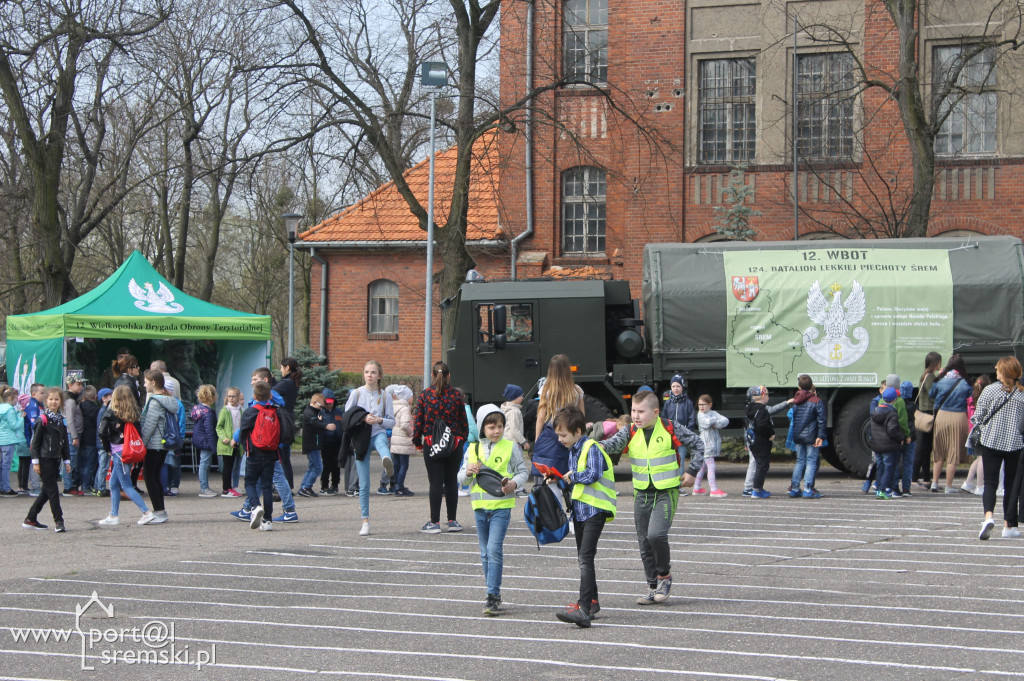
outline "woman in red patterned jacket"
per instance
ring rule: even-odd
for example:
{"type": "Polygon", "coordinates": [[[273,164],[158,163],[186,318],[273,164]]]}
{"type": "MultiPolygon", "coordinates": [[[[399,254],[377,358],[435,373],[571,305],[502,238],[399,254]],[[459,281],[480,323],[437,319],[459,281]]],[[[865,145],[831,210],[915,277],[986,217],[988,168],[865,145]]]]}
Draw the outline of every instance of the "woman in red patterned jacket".
{"type": "Polygon", "coordinates": [[[428,521],[420,530],[425,533],[432,534],[441,533],[440,510],[442,495],[445,499],[447,510],[447,531],[457,532],[463,529],[456,519],[458,500],[458,484],[457,477],[461,464],[462,443],[468,438],[468,426],[465,405],[458,391],[450,386],[450,369],[444,361],[437,361],[432,368],[432,385],[421,392],[416,404],[416,410],[412,440],[416,449],[422,449],[425,438],[429,440],[433,432],[435,420],[442,419],[458,439],[455,451],[460,454],[444,458],[432,459],[425,451],[424,458],[428,474],[430,514],[428,521]]]}

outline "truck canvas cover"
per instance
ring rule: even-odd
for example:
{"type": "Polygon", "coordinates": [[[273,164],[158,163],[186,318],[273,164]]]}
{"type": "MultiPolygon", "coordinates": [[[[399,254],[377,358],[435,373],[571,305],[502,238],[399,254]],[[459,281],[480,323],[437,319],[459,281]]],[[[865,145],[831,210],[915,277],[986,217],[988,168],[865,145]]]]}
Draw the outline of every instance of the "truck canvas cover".
{"type": "Polygon", "coordinates": [[[647,245],[644,254],[643,298],[645,329],[657,372],[700,371],[701,364],[725,365],[728,386],[752,385],[793,386],[799,373],[809,373],[820,386],[874,386],[891,371],[916,380],[926,353],[934,349],[947,358],[951,351],[1020,355],[1024,344],[1024,272],[1020,240],[1011,237],[928,238],[924,239],[820,240],[800,242],[725,242],[647,245]]]}

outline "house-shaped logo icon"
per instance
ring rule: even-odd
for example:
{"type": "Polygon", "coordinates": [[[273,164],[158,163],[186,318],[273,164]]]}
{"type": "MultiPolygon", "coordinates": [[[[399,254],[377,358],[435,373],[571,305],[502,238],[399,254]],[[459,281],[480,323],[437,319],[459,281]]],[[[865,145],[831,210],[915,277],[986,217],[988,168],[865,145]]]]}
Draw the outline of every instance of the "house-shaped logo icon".
{"type": "Polygon", "coordinates": [[[89,671],[96,669],[87,665],[87,659],[86,646],[87,636],[86,632],[81,625],[81,618],[95,605],[102,614],[97,618],[114,618],[113,604],[106,605],[100,600],[96,591],[94,590],[91,595],[90,599],[84,604],[76,604],[75,615],[75,631],[81,636],[81,669],[89,671]]]}

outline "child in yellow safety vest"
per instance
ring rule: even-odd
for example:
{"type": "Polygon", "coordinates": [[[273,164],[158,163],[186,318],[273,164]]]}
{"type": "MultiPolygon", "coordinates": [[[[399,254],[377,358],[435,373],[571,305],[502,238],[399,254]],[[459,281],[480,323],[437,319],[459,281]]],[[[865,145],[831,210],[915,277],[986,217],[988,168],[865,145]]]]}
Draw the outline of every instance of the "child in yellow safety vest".
{"type": "Polygon", "coordinates": [[[672,584],[668,535],[677,507],[681,487],[692,487],[697,474],[703,465],[704,444],[700,437],[681,424],[660,418],[658,397],[648,390],[634,394],[631,410],[632,424],[599,443],[609,454],[629,452],[634,492],[634,522],[649,592],[637,599],[637,605],[661,604],[668,600],[672,584]],[[689,450],[691,459],[688,467],[683,473],[680,453],[689,450]]]}
{"type": "Polygon", "coordinates": [[[515,492],[525,487],[528,476],[520,445],[504,438],[505,417],[500,408],[491,403],[479,407],[476,418],[480,431],[480,440],[469,445],[463,465],[458,474],[459,485],[470,485],[471,504],[474,510],[481,561],[487,589],[484,614],[490,616],[497,615],[501,602],[500,590],[503,564],[503,544],[516,500],[515,492]],[[501,495],[491,494],[479,484],[478,475],[485,466],[501,476],[501,495]]]}
{"type": "Polygon", "coordinates": [[[580,573],[579,600],[555,614],[559,620],[585,628],[590,626],[592,618],[600,611],[594,561],[598,542],[605,524],[615,518],[616,508],[616,492],[611,460],[597,442],[585,436],[586,422],[584,414],[576,407],[566,407],[557,413],[553,422],[553,427],[560,443],[569,450],[568,469],[560,484],[571,488],[572,512],[580,573]]]}

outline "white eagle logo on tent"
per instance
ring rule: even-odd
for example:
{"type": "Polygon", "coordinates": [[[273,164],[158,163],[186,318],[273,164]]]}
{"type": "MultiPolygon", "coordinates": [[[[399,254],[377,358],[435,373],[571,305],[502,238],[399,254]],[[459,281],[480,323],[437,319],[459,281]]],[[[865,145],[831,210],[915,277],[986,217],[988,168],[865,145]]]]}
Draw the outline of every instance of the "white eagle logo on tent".
{"type": "Polygon", "coordinates": [[[855,280],[844,304],[841,300],[841,285],[835,283],[828,289],[832,299],[830,305],[816,280],[810,287],[807,298],[807,315],[813,323],[824,327],[824,338],[815,344],[820,332],[817,326],[808,327],[803,334],[803,344],[809,355],[822,366],[836,368],[848,366],[862,357],[868,348],[868,331],[862,327],[853,328],[854,342],[848,336],[850,328],[862,320],[865,315],[866,305],[863,287],[855,280]]]}
{"type": "Polygon", "coordinates": [[[183,306],[174,302],[174,296],[170,289],[161,281],[158,289],[154,290],[153,285],[149,282],[144,283],[144,288],[139,286],[132,277],[128,286],[131,295],[135,298],[135,306],[141,310],[153,313],[175,314],[184,310],[183,306]]]}

